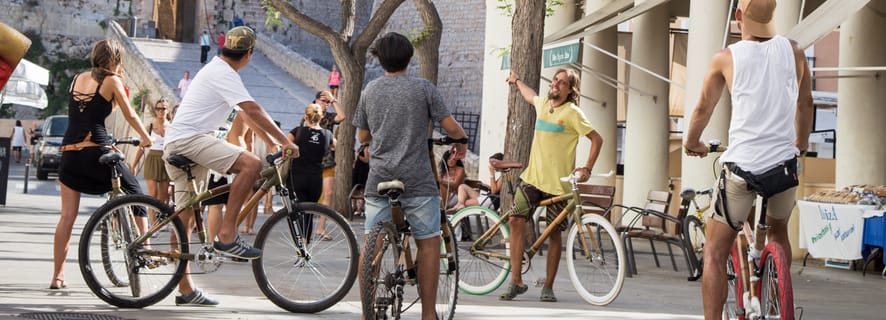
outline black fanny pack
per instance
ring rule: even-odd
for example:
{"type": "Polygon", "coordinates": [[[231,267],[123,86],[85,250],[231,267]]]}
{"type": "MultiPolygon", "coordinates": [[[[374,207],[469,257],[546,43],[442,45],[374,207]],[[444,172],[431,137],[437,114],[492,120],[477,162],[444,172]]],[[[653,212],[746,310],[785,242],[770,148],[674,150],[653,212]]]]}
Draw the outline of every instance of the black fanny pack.
{"type": "Polygon", "coordinates": [[[787,190],[798,185],[799,183],[797,172],[798,171],[797,158],[792,158],[765,172],[757,175],[751,173],[743,170],[733,163],[725,163],[725,166],[732,172],[742,178],[746,181],[748,190],[753,191],[765,198],[770,197],[787,190]]]}

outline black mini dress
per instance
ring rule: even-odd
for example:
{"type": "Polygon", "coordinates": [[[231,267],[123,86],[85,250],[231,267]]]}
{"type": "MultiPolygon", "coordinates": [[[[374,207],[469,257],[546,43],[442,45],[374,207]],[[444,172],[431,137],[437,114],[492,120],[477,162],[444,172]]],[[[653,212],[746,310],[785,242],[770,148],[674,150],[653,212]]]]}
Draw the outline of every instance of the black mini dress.
{"type": "MultiPolygon", "coordinates": [[[[78,192],[90,194],[103,194],[111,191],[111,168],[100,163],[98,159],[103,155],[114,151],[110,147],[114,141],[105,128],[105,119],[111,114],[113,97],[109,102],[99,92],[104,78],[100,81],[94,93],[82,93],[72,90],[78,78],[76,76],[72,84],[68,110],[68,118],[69,124],[61,145],[75,144],[84,141],[85,137],[90,136],[89,140],[102,146],[84,148],[79,151],[66,151],[62,152],[59,170],[59,178],[60,182],[78,192]]],[[[143,194],[135,177],[126,166],[125,161],[118,164],[116,168],[121,175],[121,189],[127,194],[143,194]]]]}

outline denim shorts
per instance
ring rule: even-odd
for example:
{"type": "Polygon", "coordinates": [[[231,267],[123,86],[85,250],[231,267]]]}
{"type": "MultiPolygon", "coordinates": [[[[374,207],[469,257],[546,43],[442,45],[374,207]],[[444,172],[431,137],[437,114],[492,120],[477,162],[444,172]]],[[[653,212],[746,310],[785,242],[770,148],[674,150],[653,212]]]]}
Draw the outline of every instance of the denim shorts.
{"type": "MultiPolygon", "coordinates": [[[[417,240],[427,239],[439,236],[441,234],[440,201],[440,196],[418,196],[420,197],[404,198],[399,199],[406,219],[409,223],[412,231],[413,237],[417,240]]],[[[388,198],[378,197],[365,197],[365,233],[368,234],[375,225],[382,221],[389,221],[391,218],[391,207],[388,198]]]]}

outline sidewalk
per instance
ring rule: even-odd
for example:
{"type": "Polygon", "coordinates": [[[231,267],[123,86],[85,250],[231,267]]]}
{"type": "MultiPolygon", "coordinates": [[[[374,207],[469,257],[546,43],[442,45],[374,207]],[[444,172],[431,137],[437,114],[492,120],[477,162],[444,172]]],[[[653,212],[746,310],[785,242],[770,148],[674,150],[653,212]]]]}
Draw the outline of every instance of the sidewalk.
{"type": "MultiPolygon", "coordinates": [[[[194,276],[196,283],[208,293],[222,302],[216,308],[178,307],[174,305],[174,294],[155,305],[144,309],[118,309],[96,298],[85,285],[78,268],[76,250],[80,232],[92,211],[105,201],[101,197],[85,196],[81,202],[81,213],[76,223],[66,266],[67,290],[47,290],[52,270],[52,242],[60,204],[56,182],[29,180],[29,194],[22,194],[24,166],[11,164],[6,206],[0,207],[0,319],[23,319],[17,315],[28,313],[77,313],[72,317],[63,317],[59,314],[41,314],[42,319],[343,319],[360,319],[359,293],[356,285],[340,304],[319,314],[291,314],[275,306],[263,296],[256,286],[250,264],[227,263],[216,273],[194,276]]],[[[667,258],[663,258],[663,268],[656,268],[648,251],[639,241],[634,243],[640,253],[637,258],[639,275],[626,279],[623,290],[615,302],[605,307],[593,307],[576,296],[562,262],[555,288],[560,302],[551,304],[538,301],[540,288],[534,287],[511,303],[497,300],[504,288],[486,296],[473,296],[460,293],[456,313],[456,319],[702,319],[701,291],[699,282],[686,282],[685,265],[678,259],[679,272],[673,272],[667,258]]],[[[875,273],[862,277],[860,272],[812,266],[802,267],[801,261],[795,261],[793,275],[795,303],[805,309],[805,319],[883,319],[882,297],[886,296],[886,280],[875,273]]],[[[532,260],[534,269],[523,277],[528,281],[537,279],[543,275],[544,256],[532,260]]],[[[362,233],[361,221],[352,225],[358,235],[362,233]]],[[[265,218],[259,215],[258,226],[265,218]]],[[[417,319],[417,315],[405,318],[417,319]]]]}

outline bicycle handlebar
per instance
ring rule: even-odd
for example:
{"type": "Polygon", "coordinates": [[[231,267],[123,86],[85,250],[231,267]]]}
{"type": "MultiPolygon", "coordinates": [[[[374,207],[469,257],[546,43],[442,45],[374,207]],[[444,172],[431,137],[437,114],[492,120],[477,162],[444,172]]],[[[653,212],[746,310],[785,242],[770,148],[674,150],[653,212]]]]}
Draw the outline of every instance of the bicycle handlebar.
{"type": "Polygon", "coordinates": [[[114,139],[113,142],[114,145],[129,144],[127,145],[139,146],[140,144],[140,140],[136,138],[131,138],[127,139],[114,139]]]}
{"type": "Polygon", "coordinates": [[[444,136],[440,138],[430,138],[429,137],[428,142],[435,145],[448,145],[457,143],[458,144],[467,144],[469,138],[465,137],[460,139],[456,139],[446,136],[444,136]]]}

